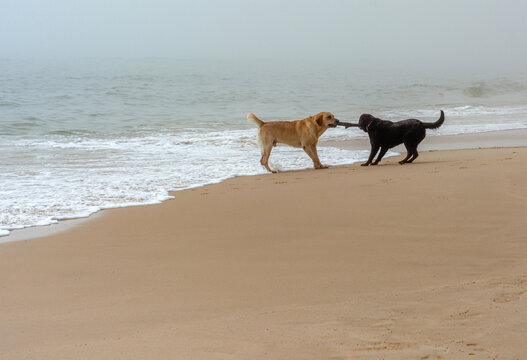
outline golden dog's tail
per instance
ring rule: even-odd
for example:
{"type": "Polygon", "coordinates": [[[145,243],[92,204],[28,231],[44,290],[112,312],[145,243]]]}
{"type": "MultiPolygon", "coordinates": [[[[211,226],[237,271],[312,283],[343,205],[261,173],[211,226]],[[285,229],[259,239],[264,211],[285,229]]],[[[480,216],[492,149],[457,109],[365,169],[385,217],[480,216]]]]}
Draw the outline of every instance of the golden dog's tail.
{"type": "Polygon", "coordinates": [[[248,113],[247,116],[247,120],[256,124],[260,127],[264,124],[264,122],[256,117],[253,113],[248,113]]]}

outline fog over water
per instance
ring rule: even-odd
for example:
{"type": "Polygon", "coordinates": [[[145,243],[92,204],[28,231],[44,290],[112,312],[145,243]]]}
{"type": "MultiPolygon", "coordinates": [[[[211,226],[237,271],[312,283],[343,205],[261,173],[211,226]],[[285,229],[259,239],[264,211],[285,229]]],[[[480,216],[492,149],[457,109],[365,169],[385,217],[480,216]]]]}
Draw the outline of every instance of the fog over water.
{"type": "Polygon", "coordinates": [[[525,72],[527,58],[526,23],[527,2],[519,0],[468,0],[462,1],[444,0],[420,1],[416,0],[310,1],[290,0],[286,1],[236,0],[214,1],[210,0],[186,1],[158,0],[94,0],[90,1],[72,0],[0,0],[0,58],[43,57],[47,58],[96,57],[171,57],[183,59],[219,59],[232,61],[270,64],[278,67],[296,64],[327,67],[349,64],[371,68],[418,69],[444,71],[492,71],[499,73],[525,72]]]}

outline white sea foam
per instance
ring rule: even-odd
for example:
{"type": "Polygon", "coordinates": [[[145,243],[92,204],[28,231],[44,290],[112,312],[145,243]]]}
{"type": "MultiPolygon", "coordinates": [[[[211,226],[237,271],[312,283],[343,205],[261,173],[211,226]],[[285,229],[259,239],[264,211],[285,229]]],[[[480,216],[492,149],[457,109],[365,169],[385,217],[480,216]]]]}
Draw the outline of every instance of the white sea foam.
{"type": "MultiPolygon", "coordinates": [[[[10,230],[31,226],[52,224],[62,219],[85,217],[101,209],[158,203],[169,198],[169,191],[178,190],[219,182],[230,177],[266,173],[259,163],[260,155],[256,140],[256,129],[207,132],[192,130],[176,134],[166,134],[158,136],[105,138],[89,138],[55,135],[40,139],[7,139],[3,146],[18,157],[4,165],[0,177],[0,235],[7,235],[10,230]]],[[[274,147],[270,160],[271,167],[282,170],[304,169],[312,167],[312,162],[302,150],[283,146],[274,147]]],[[[446,124],[438,130],[429,131],[429,135],[440,134],[457,134],[523,128],[527,127],[524,123],[479,124],[446,124]]],[[[331,147],[319,147],[319,155],[324,164],[331,165],[353,163],[366,159],[370,149],[360,151],[344,150],[331,147]]],[[[322,138],[343,141],[368,135],[356,128],[328,130],[322,138]]]]}
{"type": "Polygon", "coordinates": [[[465,106],[460,106],[432,109],[399,109],[379,112],[382,115],[398,118],[398,117],[403,118],[413,117],[420,118],[439,118],[439,110],[444,110],[448,116],[457,117],[472,117],[476,116],[479,117],[489,115],[499,116],[504,115],[519,115],[524,117],[527,113],[527,106],[505,106],[495,107],[483,106],[463,105],[465,106]]]}
{"type": "MultiPolygon", "coordinates": [[[[2,235],[6,235],[8,230],[54,223],[61,219],[84,217],[105,208],[109,208],[158,203],[169,198],[169,192],[217,182],[234,176],[266,173],[259,163],[260,154],[256,142],[256,131],[252,129],[203,133],[191,131],[176,135],[165,135],[153,137],[109,139],[87,139],[56,136],[41,140],[35,139],[25,139],[9,142],[8,146],[22,157],[27,156],[25,163],[14,162],[7,165],[0,177],[0,220],[2,235]],[[39,159],[32,159],[29,154],[39,154],[39,159]],[[47,165],[42,167],[42,160],[47,165]]],[[[270,160],[272,166],[286,170],[312,168],[312,162],[302,150],[278,145],[273,151],[270,160]]],[[[351,163],[365,159],[369,150],[353,151],[327,147],[319,147],[319,155],[324,164],[331,165],[351,163]]]]}

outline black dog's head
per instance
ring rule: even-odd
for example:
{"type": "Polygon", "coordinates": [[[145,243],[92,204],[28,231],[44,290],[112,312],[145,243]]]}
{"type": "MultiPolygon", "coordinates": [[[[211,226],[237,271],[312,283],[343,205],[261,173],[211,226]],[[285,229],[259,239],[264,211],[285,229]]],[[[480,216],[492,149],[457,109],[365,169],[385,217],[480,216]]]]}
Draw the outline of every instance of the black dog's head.
{"type": "Polygon", "coordinates": [[[366,132],[368,132],[368,129],[371,124],[376,118],[373,116],[369,114],[362,114],[359,119],[359,128],[366,132]]]}

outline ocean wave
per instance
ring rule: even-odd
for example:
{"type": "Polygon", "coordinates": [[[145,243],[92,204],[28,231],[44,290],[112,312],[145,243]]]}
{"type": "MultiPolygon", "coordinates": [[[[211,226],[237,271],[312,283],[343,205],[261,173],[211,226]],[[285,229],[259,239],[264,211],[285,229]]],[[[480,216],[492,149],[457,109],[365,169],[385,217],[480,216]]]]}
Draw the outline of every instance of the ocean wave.
{"type": "Polygon", "coordinates": [[[437,105],[435,109],[409,109],[399,108],[391,110],[385,110],[378,113],[379,117],[389,117],[401,120],[409,118],[418,118],[422,120],[429,121],[435,118],[439,118],[439,110],[444,110],[445,116],[450,117],[467,118],[465,119],[456,119],[456,123],[465,123],[478,118],[490,115],[500,116],[505,115],[510,116],[510,121],[516,121],[519,119],[527,119],[527,105],[503,106],[462,105],[453,107],[437,105]]]}
{"type": "Polygon", "coordinates": [[[12,101],[0,101],[0,107],[13,108],[17,108],[22,106],[22,105],[16,102],[12,101]]]}
{"type": "Polygon", "coordinates": [[[76,137],[80,139],[84,137],[96,136],[98,132],[88,130],[76,129],[72,129],[70,130],[56,130],[47,132],[46,135],[48,135],[55,136],[53,135],[68,137],[76,137]]]}
{"type": "Polygon", "coordinates": [[[484,81],[476,82],[467,87],[463,89],[463,93],[468,96],[474,98],[481,98],[493,96],[524,92],[527,90],[527,87],[521,83],[504,80],[497,80],[499,81],[490,82],[484,81]]]}

